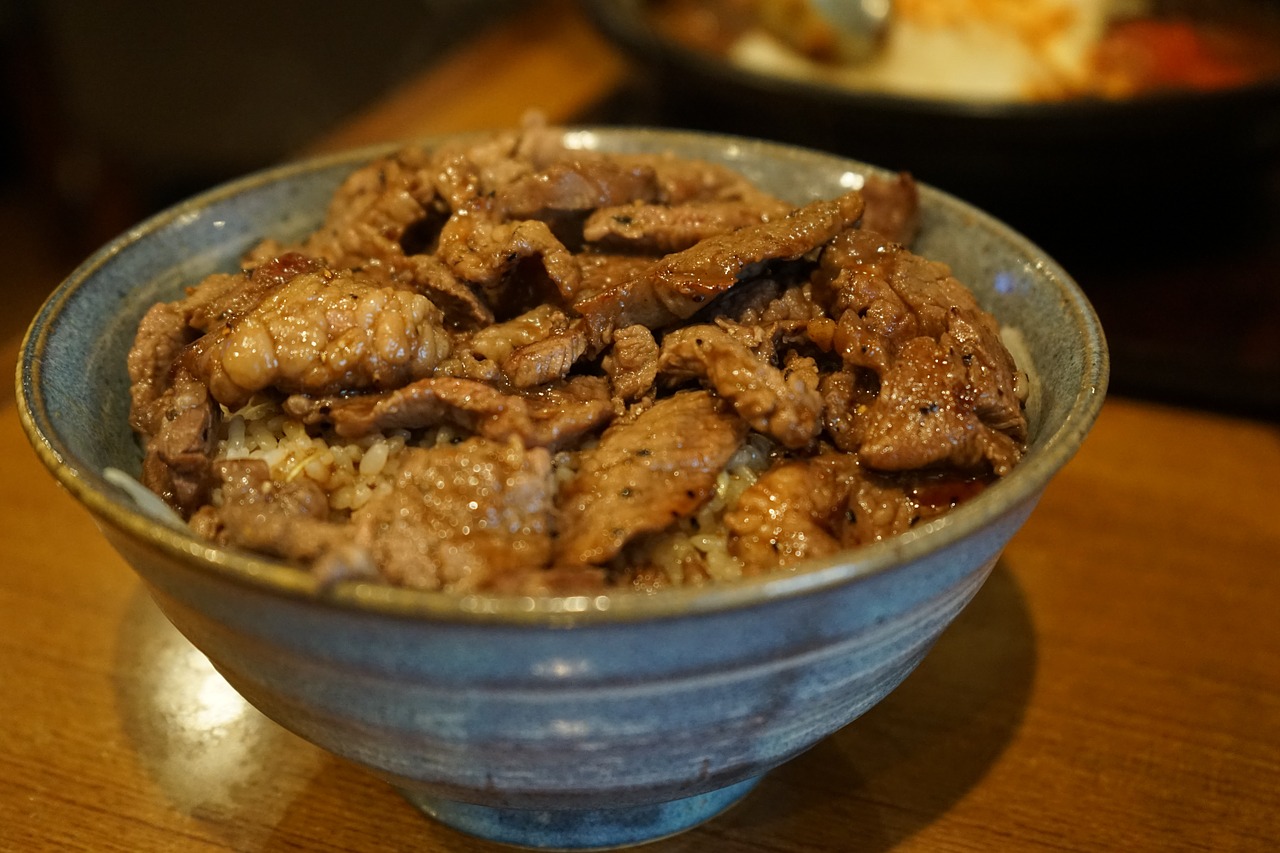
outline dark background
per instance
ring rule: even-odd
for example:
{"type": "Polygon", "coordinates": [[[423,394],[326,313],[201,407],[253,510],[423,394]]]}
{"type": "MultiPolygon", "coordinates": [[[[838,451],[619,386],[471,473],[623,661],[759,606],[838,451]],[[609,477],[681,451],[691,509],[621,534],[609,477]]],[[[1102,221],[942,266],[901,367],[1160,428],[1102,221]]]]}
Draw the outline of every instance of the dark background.
{"type": "MultiPolygon", "coordinates": [[[[522,7],[516,0],[382,0],[376,3],[227,0],[214,4],[0,0],[0,263],[6,307],[0,325],[5,338],[20,331],[55,284],[91,251],[147,214],[213,184],[292,156],[308,142],[439,58],[494,18],[522,7]]],[[[1099,311],[1113,353],[1112,393],[1268,419],[1280,419],[1280,157],[1244,164],[1195,156],[1204,143],[1189,136],[1163,139],[1150,156],[1175,154],[1178,166],[1154,181],[1126,182],[1124,169],[1114,170],[1081,200],[1062,192],[982,198],[980,190],[934,181],[989,209],[1035,240],[1076,277],[1099,311]]],[[[641,62],[624,86],[582,120],[745,132],[793,141],[805,122],[765,122],[733,103],[713,105],[693,87],[669,85],[641,62]]],[[[1006,185],[1016,187],[1035,172],[1024,162],[1011,166],[1006,185]]],[[[908,170],[873,150],[860,158],[908,170]]],[[[1089,151],[1103,171],[1108,151],[1089,151]]],[[[1033,168],[1039,147],[1027,146],[1033,168]]]]}

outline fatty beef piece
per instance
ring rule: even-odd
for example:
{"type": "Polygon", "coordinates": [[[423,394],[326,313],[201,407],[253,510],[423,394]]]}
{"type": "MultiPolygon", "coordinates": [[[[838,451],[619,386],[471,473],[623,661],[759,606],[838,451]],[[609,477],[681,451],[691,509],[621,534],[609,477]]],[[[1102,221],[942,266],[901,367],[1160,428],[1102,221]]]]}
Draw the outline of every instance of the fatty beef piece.
{"type": "Polygon", "coordinates": [[[288,254],[262,265],[250,273],[211,276],[177,302],[155,305],[144,317],[127,360],[132,386],[131,422],[144,444],[143,482],[188,515],[207,495],[213,473],[209,462],[223,408],[238,408],[260,391],[318,393],[390,387],[429,373],[452,346],[433,304],[424,297],[350,270],[334,271],[298,254],[288,254]]]}

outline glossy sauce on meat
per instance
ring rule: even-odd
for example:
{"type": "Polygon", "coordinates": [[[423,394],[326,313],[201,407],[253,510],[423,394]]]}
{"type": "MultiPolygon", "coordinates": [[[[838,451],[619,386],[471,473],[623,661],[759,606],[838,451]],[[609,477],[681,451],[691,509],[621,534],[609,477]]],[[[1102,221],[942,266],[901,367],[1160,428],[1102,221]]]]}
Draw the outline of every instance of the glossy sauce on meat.
{"type": "Polygon", "coordinates": [[[659,155],[614,155],[563,148],[559,132],[531,126],[430,151],[405,150],[356,171],[338,191],[319,230],[294,244],[266,240],[246,255],[242,272],[214,274],[145,314],[129,357],[133,426],[144,445],[143,479],[209,540],[297,563],[330,582],[351,579],[457,592],[568,593],[611,588],[655,589],[783,570],[894,535],[948,510],[1015,466],[1028,436],[1020,372],[1001,342],[996,324],[946,268],[906,249],[919,219],[913,181],[869,179],[866,190],[792,206],[722,166],[659,155]]]}

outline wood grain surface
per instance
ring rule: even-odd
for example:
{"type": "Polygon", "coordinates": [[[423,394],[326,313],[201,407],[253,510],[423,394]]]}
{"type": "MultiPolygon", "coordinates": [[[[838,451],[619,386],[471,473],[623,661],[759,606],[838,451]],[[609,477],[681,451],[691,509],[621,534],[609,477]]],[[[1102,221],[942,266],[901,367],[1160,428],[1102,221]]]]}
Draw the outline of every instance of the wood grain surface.
{"type": "MultiPolygon", "coordinates": [[[[654,853],[795,853],[799,851],[1280,850],[1280,430],[1275,425],[1111,398],[1080,454],[1060,473],[975,600],[903,686],[865,716],[773,774],[733,810],[687,834],[643,848],[654,853]]],[[[287,733],[244,704],[161,615],[126,564],[106,545],[91,520],[41,467],[20,429],[11,382],[0,390],[0,851],[410,850],[481,853],[503,849],[434,824],[373,776],[287,733]]],[[[315,144],[316,149],[513,123],[531,100],[513,96],[505,80],[532,79],[561,95],[538,104],[554,120],[569,118],[616,83],[623,65],[565,3],[551,2],[479,38],[438,67],[315,144]]],[[[0,328],[0,371],[11,377],[22,332],[11,311],[0,328]]]]}

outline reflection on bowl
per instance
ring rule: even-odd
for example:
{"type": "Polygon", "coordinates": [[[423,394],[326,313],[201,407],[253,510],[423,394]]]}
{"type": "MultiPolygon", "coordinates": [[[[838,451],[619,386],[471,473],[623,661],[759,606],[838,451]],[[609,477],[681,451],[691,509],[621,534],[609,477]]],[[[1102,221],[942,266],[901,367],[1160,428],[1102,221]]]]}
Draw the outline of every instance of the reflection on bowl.
{"type": "MultiPolygon", "coordinates": [[[[938,191],[923,187],[919,253],[947,262],[1006,327],[1018,330],[1022,359],[1034,372],[1029,449],[1009,476],[951,513],[907,535],[816,562],[806,570],[694,589],[568,597],[456,596],[357,583],[322,588],[310,574],[270,560],[221,549],[143,514],[102,475],[110,467],[137,472],[140,455],[129,429],[125,354],[142,311],[210,271],[233,269],[240,254],[266,233],[289,239],[315,227],[337,182],[376,152],[365,151],[278,168],[212,191],[142,224],[88,260],[52,295],[29,331],[19,365],[19,395],[24,427],[52,474],[95,515],[108,539],[137,571],[166,615],[249,703],[297,734],[386,778],[427,812],[476,835],[527,846],[578,849],[640,842],[693,826],[738,800],[765,773],[865,712],[902,681],[982,584],[1004,545],[1027,518],[1050,478],[1075,452],[1099,411],[1107,379],[1106,348],[1093,311],[1070,278],[1035,246],[982,213],[938,191]]],[[[768,190],[795,202],[835,194],[871,167],[828,155],[742,139],[659,131],[588,129],[567,133],[569,145],[623,151],[665,151],[729,163],[768,190]]]]}

